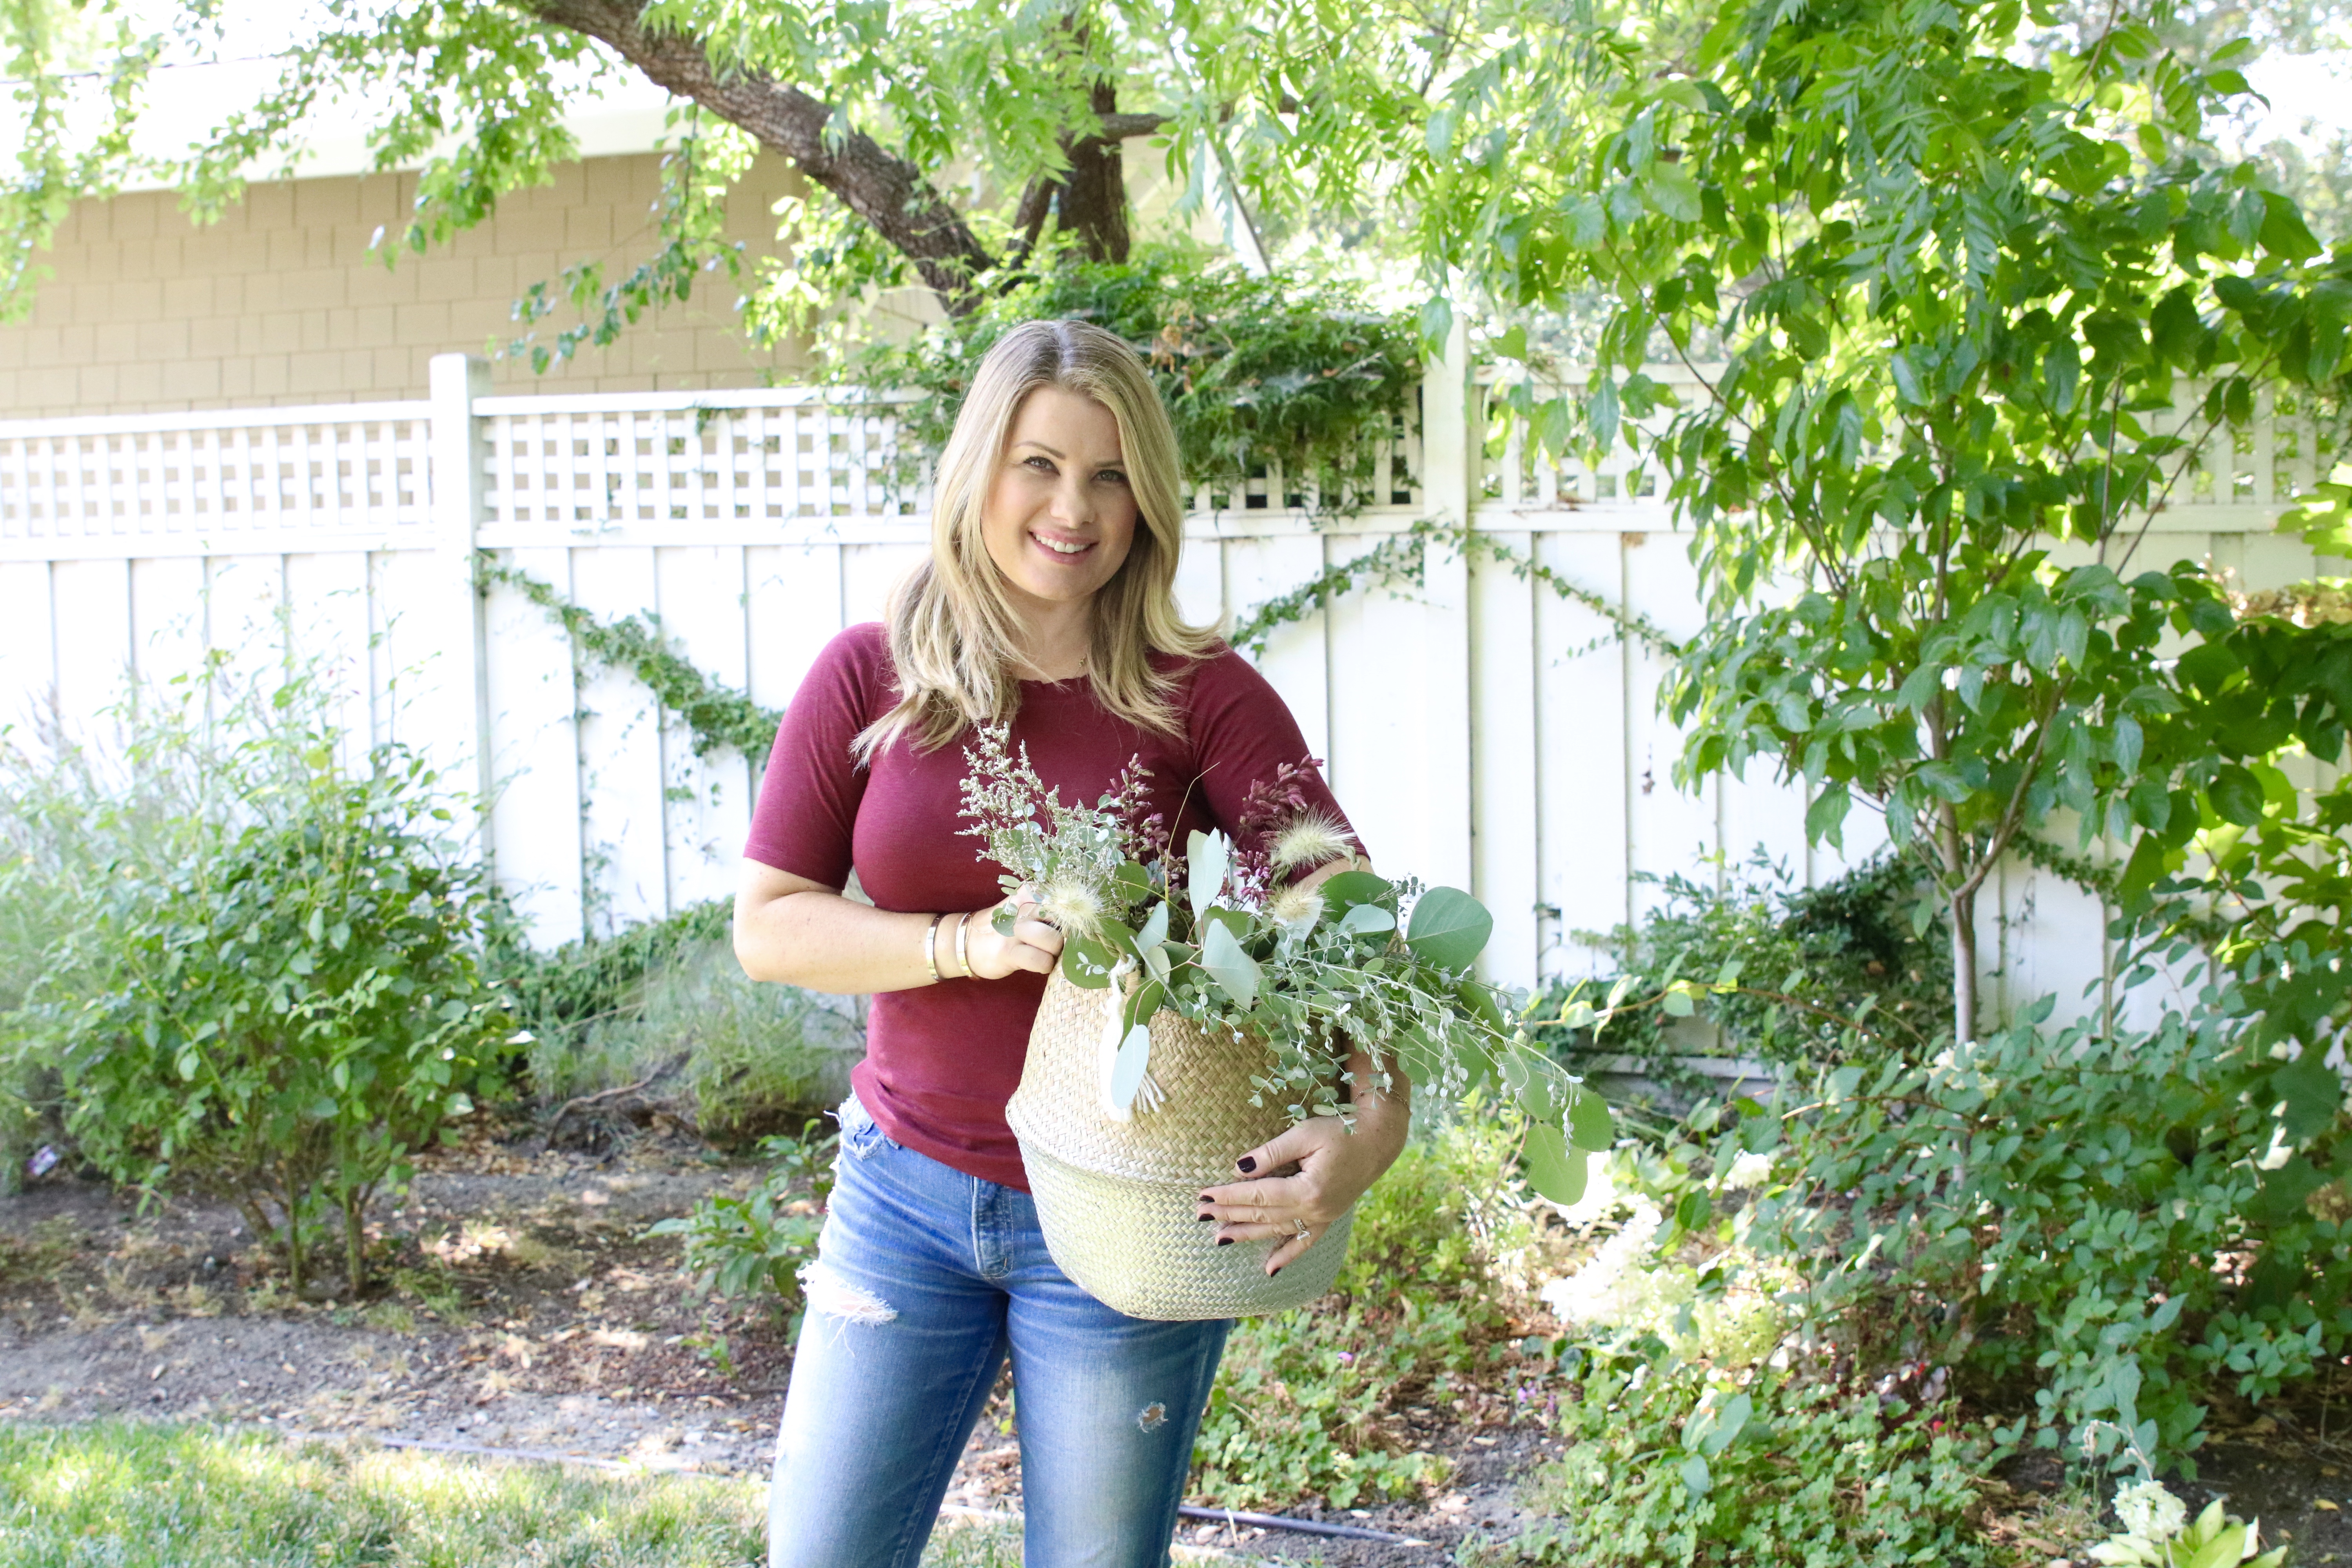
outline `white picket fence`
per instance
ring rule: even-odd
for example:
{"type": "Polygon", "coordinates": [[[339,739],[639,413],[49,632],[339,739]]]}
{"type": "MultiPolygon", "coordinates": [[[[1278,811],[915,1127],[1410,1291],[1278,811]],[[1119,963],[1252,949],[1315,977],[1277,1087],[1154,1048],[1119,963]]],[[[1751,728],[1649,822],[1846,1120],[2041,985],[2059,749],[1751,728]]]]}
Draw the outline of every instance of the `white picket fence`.
{"type": "MultiPolygon", "coordinates": [[[[417,745],[493,791],[485,836],[497,872],[545,943],[606,930],[730,891],[760,759],[694,756],[685,728],[628,675],[584,665],[562,631],[511,589],[477,596],[469,563],[485,548],[603,617],[652,611],[696,664],[769,706],[786,705],[815,651],[842,626],[877,616],[891,584],[926,548],[926,498],[890,487],[896,426],[887,405],[825,390],[490,397],[478,361],[438,359],[428,401],[0,424],[0,717],[50,701],[89,726],[131,677],[164,678],[215,646],[275,659],[278,630],[347,670],[354,732],[417,745]]],[[[1635,919],[1658,895],[1638,873],[1715,876],[1706,858],[1766,849],[1808,884],[1835,874],[1841,858],[1804,847],[1801,797],[1759,776],[1680,793],[1668,778],[1680,742],[1655,712],[1660,660],[1596,612],[1488,562],[1437,557],[1413,595],[1365,592],[1276,635],[1262,659],[1381,868],[1472,888],[1496,913],[1490,974],[1516,984],[1611,963],[1570,936],[1635,919]]],[[[1277,472],[1234,496],[1196,496],[1179,587],[1186,612],[1202,621],[1247,610],[1426,516],[1463,518],[1570,581],[1684,636],[1703,615],[1685,544],[1651,484],[1621,456],[1597,468],[1535,463],[1517,437],[1490,463],[1482,392],[1458,341],[1423,384],[1421,421],[1381,454],[1380,506],[1318,531],[1277,472]]],[[[2299,420],[2270,420],[2206,457],[2188,494],[2156,520],[2159,560],[2209,556],[2262,587],[2309,574],[2311,556],[2269,530],[2322,457],[2299,420]]],[[[2074,889],[2021,868],[2000,881],[1985,932],[1997,998],[2080,990],[2105,964],[2098,912],[2074,889]]],[[[1859,818],[1848,858],[1874,847],[1859,818]]]]}

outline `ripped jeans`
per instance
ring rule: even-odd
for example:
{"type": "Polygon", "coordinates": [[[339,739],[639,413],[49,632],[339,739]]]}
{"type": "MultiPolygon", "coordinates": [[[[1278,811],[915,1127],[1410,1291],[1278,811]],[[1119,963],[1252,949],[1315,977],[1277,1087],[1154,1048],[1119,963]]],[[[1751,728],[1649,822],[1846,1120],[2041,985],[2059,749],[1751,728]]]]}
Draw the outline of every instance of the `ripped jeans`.
{"type": "Polygon", "coordinates": [[[1085,1294],[1049,1258],[1029,1194],[960,1173],[887,1138],[853,1096],[842,1108],[842,1152],[817,1262],[804,1275],[808,1300],[779,1438],[769,1518],[770,1568],[917,1568],[953,1470],[1008,1352],[1012,1358],[1025,1519],[1025,1568],[1157,1568],[1167,1562],[1195,1435],[1229,1327],[1225,1321],[1158,1322],[1126,1317],[1085,1294]]]}

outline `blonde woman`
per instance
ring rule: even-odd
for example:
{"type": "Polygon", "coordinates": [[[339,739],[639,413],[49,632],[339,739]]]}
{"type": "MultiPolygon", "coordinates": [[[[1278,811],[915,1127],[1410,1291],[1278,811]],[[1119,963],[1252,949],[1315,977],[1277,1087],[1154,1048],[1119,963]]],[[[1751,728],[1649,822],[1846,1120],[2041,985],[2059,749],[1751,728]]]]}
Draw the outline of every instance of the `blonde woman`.
{"type": "MultiPolygon", "coordinates": [[[[1118,337],[1080,322],[1038,321],[1013,330],[984,357],[940,463],[929,557],[894,595],[887,623],[850,627],[821,654],[785,716],[753,819],[735,912],[735,951],[752,977],[874,997],[867,1051],[842,1111],[842,1152],[783,1415],[771,1504],[771,1563],[778,1568],[916,1568],[956,1461],[1008,1354],[1014,1374],[1029,1568],[1164,1564],[1199,1422],[1229,1325],[1131,1320],[1081,1292],[1049,1259],[1004,1112],[1061,934],[1023,902],[1008,935],[994,930],[998,871],[961,833],[962,740],[975,721],[1008,721],[1041,778],[1067,798],[1097,798],[1132,757],[1150,769],[1150,804],[1181,843],[1192,828],[1235,831],[1249,786],[1307,754],[1297,724],[1265,679],[1209,632],[1184,624],[1172,597],[1183,516],[1174,434],[1139,360],[1118,337]],[[842,895],[853,867],[872,908],[842,895]]],[[[1316,1121],[1239,1158],[1235,1183],[1202,1194],[1202,1246],[1288,1237],[1267,1260],[1276,1270],[1313,1245],[1402,1149],[1407,1110],[1394,1097],[1360,1107],[1358,1132],[1316,1121]]],[[[1344,822],[1320,779],[1308,775],[1309,803],[1344,822]]]]}

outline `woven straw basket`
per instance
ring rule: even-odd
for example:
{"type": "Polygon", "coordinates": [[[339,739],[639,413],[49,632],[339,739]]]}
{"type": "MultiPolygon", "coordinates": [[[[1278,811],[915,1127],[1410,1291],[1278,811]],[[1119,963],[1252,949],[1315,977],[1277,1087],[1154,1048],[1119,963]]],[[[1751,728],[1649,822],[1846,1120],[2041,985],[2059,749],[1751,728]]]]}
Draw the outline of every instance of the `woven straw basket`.
{"type": "Polygon", "coordinates": [[[1289,1125],[1281,1106],[1251,1106],[1248,1074],[1264,1064],[1264,1047],[1254,1040],[1213,1039],[1174,1012],[1162,1008],[1150,1020],[1150,1073],[1165,1095],[1158,1109],[1146,1110],[1139,1101],[1129,1122],[1114,1121],[1103,1110],[1098,1048],[1113,993],[1077,987],[1055,970],[1032,1030],[1020,1084],[1007,1107],[1051,1257],[1079,1287],[1118,1311],[1141,1319],[1178,1321],[1258,1316],[1305,1304],[1328,1290],[1344,1259],[1353,1213],[1342,1216],[1301,1256],[1270,1278],[1264,1267],[1277,1240],[1214,1245],[1215,1228],[1195,1219],[1202,1190],[1239,1179],[1234,1161],[1289,1125]]]}

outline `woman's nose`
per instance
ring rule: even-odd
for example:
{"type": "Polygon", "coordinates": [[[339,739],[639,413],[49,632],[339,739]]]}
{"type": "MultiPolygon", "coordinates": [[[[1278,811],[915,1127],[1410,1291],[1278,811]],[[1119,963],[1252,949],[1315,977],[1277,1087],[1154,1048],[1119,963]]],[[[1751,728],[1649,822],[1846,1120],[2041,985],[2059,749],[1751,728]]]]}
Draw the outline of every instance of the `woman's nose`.
{"type": "Polygon", "coordinates": [[[1055,487],[1053,510],[1055,520],[1074,527],[1083,526],[1091,521],[1092,508],[1088,487],[1073,474],[1068,474],[1055,487]]]}

